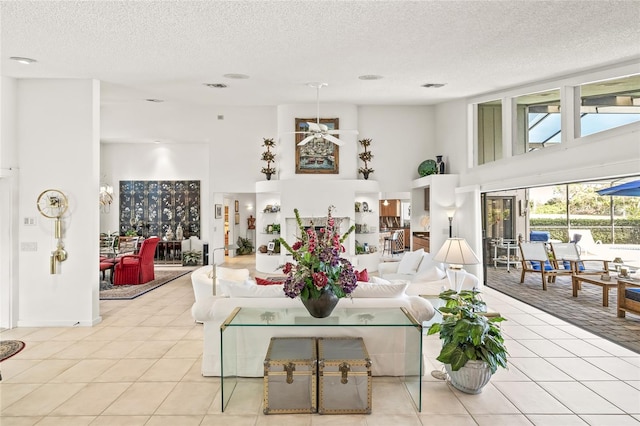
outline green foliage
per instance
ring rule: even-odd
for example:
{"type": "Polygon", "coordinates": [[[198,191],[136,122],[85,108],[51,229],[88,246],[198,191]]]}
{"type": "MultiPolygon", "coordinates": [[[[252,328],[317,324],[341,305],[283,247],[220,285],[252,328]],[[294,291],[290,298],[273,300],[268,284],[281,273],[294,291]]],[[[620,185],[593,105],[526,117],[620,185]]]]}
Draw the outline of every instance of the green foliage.
{"type": "Polygon", "coordinates": [[[243,238],[239,236],[236,245],[239,247],[235,250],[237,255],[242,255],[251,254],[253,250],[253,244],[251,240],[247,238],[243,238]]]}
{"type": "MultiPolygon", "coordinates": [[[[610,219],[601,219],[573,218],[570,219],[570,225],[572,229],[587,229],[591,230],[594,240],[607,244],[613,243],[611,231],[610,219]]],[[[566,221],[566,218],[530,218],[530,229],[534,230],[549,231],[552,239],[557,239],[565,242],[569,242],[569,234],[566,221]]],[[[640,244],[640,219],[632,218],[614,220],[615,229],[615,244],[640,244]]]]}
{"type": "Polygon", "coordinates": [[[202,252],[201,251],[191,250],[187,250],[189,251],[184,251],[182,254],[183,265],[187,266],[194,265],[198,265],[200,262],[202,256],[202,252]]]}
{"type": "Polygon", "coordinates": [[[447,304],[439,309],[443,316],[442,322],[431,325],[428,331],[429,335],[437,333],[443,342],[443,346],[437,360],[446,364],[450,364],[453,371],[457,371],[466,364],[467,360],[481,360],[487,363],[492,373],[495,373],[498,367],[506,368],[508,353],[498,324],[506,319],[501,316],[489,318],[481,314],[486,310],[486,305],[479,297],[480,292],[473,290],[464,290],[457,294],[454,290],[446,290],[439,295],[440,299],[445,300],[447,304]]]}

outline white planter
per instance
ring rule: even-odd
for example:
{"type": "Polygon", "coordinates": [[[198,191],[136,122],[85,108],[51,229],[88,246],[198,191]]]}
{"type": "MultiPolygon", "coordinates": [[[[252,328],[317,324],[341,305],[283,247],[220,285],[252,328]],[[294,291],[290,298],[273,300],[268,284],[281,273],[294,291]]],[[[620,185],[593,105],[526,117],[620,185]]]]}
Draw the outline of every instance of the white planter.
{"type": "Polygon", "coordinates": [[[457,371],[453,371],[450,364],[446,364],[445,368],[451,380],[452,385],[457,389],[463,392],[471,394],[477,394],[481,392],[483,387],[488,383],[492,375],[489,365],[486,362],[478,360],[469,360],[466,364],[457,371]]]}

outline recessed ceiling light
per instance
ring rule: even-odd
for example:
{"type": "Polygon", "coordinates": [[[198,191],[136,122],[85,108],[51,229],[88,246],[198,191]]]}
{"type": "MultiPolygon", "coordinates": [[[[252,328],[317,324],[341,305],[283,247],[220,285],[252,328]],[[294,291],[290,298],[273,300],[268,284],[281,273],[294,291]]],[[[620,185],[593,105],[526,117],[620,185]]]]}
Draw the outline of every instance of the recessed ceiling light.
{"type": "Polygon", "coordinates": [[[363,80],[378,80],[383,78],[383,76],[377,75],[362,75],[358,77],[358,79],[363,80]]]}
{"type": "Polygon", "coordinates": [[[31,58],[21,57],[11,57],[8,59],[13,60],[19,62],[19,63],[28,65],[37,62],[37,60],[31,58]]]}
{"type": "Polygon", "coordinates": [[[439,88],[445,86],[445,84],[435,83],[428,83],[424,84],[420,87],[429,88],[439,88]]]}
{"type": "Polygon", "coordinates": [[[229,87],[225,84],[221,83],[202,83],[206,86],[212,88],[225,88],[229,87]]]}
{"type": "Polygon", "coordinates": [[[229,74],[224,74],[223,77],[231,79],[248,79],[249,77],[248,75],[236,73],[227,73],[229,74]]]}
{"type": "Polygon", "coordinates": [[[145,101],[156,103],[161,103],[165,101],[161,99],[149,98],[144,100],[147,100],[145,101]]]}

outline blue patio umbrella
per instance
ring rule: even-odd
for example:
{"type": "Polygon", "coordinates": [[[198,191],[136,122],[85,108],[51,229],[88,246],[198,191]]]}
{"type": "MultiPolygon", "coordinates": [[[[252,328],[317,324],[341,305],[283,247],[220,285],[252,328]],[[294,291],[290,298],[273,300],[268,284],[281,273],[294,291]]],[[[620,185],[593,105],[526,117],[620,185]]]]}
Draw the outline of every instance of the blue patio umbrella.
{"type": "Polygon", "coordinates": [[[615,186],[603,189],[596,191],[599,195],[608,196],[631,196],[640,197],[640,180],[636,180],[615,186]]]}

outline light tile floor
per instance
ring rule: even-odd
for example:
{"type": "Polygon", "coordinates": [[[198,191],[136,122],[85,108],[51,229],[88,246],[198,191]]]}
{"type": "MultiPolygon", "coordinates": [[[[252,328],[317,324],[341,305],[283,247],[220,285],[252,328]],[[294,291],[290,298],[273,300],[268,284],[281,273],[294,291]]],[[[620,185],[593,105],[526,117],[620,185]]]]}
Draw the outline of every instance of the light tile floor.
{"type": "MultiPolygon", "coordinates": [[[[628,350],[490,289],[485,290],[484,297],[491,309],[498,311],[509,320],[503,324],[510,356],[509,370],[499,370],[480,395],[468,395],[455,390],[447,383],[426,375],[423,382],[422,412],[417,412],[401,384],[394,378],[375,376],[373,386],[373,413],[369,415],[262,415],[262,379],[245,379],[238,387],[227,410],[220,413],[219,379],[200,376],[202,326],[194,323],[189,311],[194,299],[188,275],[131,301],[104,301],[100,303],[103,322],[92,328],[21,328],[1,331],[0,339],[21,339],[28,345],[22,352],[0,364],[3,380],[0,384],[0,422],[1,426],[26,425],[185,425],[404,425],[636,425],[640,424],[640,354],[628,350]]],[[[436,359],[441,344],[436,336],[425,336],[426,371],[442,368],[436,359]]]]}

